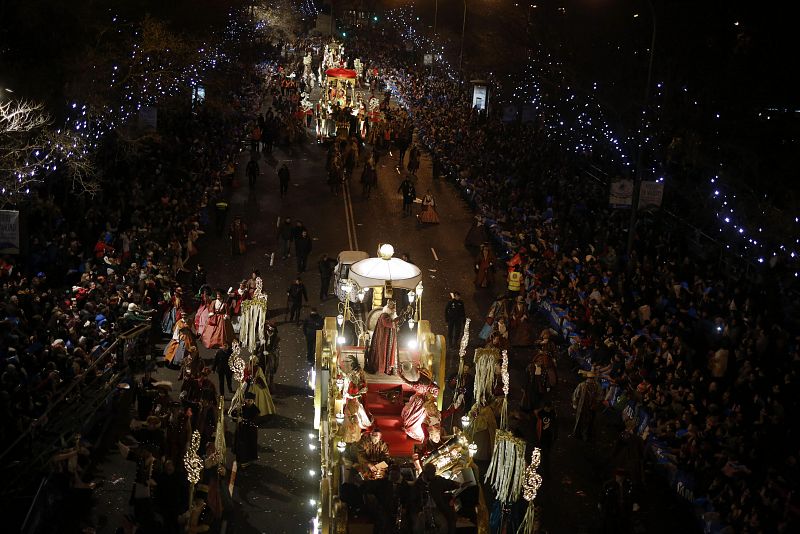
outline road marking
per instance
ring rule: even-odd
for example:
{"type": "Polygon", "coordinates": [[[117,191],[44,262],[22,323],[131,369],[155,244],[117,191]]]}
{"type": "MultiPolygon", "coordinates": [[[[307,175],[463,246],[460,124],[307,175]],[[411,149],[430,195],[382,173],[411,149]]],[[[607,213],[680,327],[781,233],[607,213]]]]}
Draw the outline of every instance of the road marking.
{"type": "Polygon", "coordinates": [[[346,210],[348,214],[349,218],[348,222],[349,226],[349,230],[352,230],[352,241],[351,246],[355,245],[351,250],[359,250],[359,246],[357,234],[357,226],[355,222],[354,211],[352,205],[352,200],[349,180],[345,180],[344,187],[344,191],[346,210]]]}
{"type": "Polygon", "coordinates": [[[350,250],[353,250],[353,243],[351,230],[350,225],[347,197],[346,192],[342,196],[344,205],[345,219],[348,237],[348,245],[350,250]]]}
{"type": "Polygon", "coordinates": [[[435,260],[435,261],[439,261],[438,255],[433,247],[430,248],[432,249],[430,249],[435,260]]]}

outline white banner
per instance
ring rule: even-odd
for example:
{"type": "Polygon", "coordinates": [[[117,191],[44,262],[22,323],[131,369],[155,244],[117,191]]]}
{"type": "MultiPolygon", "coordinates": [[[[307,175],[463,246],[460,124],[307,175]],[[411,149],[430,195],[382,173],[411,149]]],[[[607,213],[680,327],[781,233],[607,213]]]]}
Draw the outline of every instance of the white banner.
{"type": "Polygon", "coordinates": [[[633,198],[634,184],[632,180],[619,180],[611,182],[610,189],[609,203],[612,208],[628,208],[632,206],[633,202],[633,198]]]}
{"type": "Polygon", "coordinates": [[[19,247],[20,243],[19,232],[19,211],[0,210],[0,254],[19,254],[19,247]]]}
{"type": "Polygon", "coordinates": [[[661,207],[663,196],[664,184],[659,182],[651,181],[642,181],[639,196],[639,201],[638,205],[639,209],[651,207],[661,207]]]}

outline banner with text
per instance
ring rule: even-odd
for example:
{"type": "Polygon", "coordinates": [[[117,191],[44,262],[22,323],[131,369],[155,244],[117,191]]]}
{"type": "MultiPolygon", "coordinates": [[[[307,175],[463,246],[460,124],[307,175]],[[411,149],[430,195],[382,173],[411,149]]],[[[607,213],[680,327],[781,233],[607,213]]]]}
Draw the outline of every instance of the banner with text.
{"type": "Polygon", "coordinates": [[[0,254],[19,254],[20,239],[19,236],[19,211],[0,210],[0,254]]]}
{"type": "Polygon", "coordinates": [[[633,197],[634,185],[632,180],[617,180],[612,182],[611,183],[610,188],[609,203],[612,208],[628,208],[632,206],[633,202],[633,197]]]}

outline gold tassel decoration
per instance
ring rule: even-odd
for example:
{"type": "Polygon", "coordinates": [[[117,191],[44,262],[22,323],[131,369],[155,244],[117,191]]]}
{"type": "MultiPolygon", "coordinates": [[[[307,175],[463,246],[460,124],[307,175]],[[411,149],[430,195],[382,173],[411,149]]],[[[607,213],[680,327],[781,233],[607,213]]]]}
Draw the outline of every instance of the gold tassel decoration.
{"type": "Polygon", "coordinates": [[[486,474],[485,481],[490,483],[495,491],[497,500],[504,504],[514,503],[519,497],[522,487],[525,468],[525,441],[516,437],[511,433],[505,430],[497,430],[494,448],[490,465],[486,474]]]}
{"type": "Polygon", "coordinates": [[[515,534],[532,534],[536,531],[535,508],[535,499],[542,483],[542,479],[537,470],[540,464],[541,456],[541,452],[539,448],[534,448],[532,455],[531,461],[525,471],[522,489],[523,498],[529,503],[523,521],[515,534]]]}

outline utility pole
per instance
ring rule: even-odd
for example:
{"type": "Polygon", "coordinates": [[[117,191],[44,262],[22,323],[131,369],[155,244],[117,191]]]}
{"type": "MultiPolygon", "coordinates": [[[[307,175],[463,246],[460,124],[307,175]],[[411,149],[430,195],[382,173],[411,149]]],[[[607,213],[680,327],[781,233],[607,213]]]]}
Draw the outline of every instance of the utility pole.
{"type": "Polygon", "coordinates": [[[464,42],[465,32],[467,13],[467,0],[464,0],[464,6],[462,27],[461,42],[460,52],[459,57],[459,72],[462,68],[463,58],[464,42]]]}
{"type": "Polygon", "coordinates": [[[434,18],[433,29],[434,39],[437,35],[437,30],[438,10],[438,0],[435,0],[435,9],[434,18]]]}

